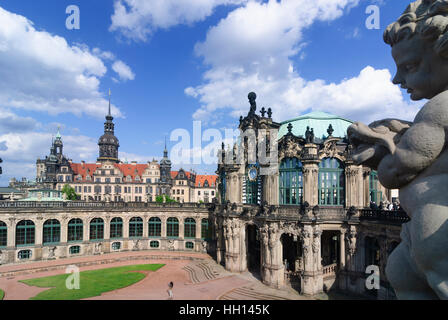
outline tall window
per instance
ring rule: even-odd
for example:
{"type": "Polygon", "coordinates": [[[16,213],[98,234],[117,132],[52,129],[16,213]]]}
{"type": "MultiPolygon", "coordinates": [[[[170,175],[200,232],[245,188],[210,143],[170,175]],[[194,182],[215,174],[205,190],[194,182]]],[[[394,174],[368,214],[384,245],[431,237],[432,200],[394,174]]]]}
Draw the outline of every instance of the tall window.
{"type": "Polygon", "coordinates": [[[130,220],[129,225],[129,237],[134,238],[139,237],[143,237],[143,221],[141,218],[137,217],[134,217],[130,220]]]}
{"type": "Polygon", "coordinates": [[[149,237],[160,237],[161,235],[161,222],[160,218],[156,217],[154,217],[149,220],[149,237]]]}
{"type": "Polygon", "coordinates": [[[2,221],[0,221],[0,247],[6,247],[7,245],[7,224],[2,221]]]}
{"type": "Polygon", "coordinates": [[[226,176],[225,172],[222,172],[220,176],[221,184],[219,186],[219,190],[221,198],[221,203],[223,203],[224,204],[226,200],[226,176]]]}
{"type": "Polygon", "coordinates": [[[99,218],[94,218],[90,223],[90,240],[103,240],[104,238],[104,223],[103,219],[99,218]]]}
{"type": "Polygon", "coordinates": [[[209,222],[208,219],[205,218],[201,220],[201,238],[204,239],[208,239],[212,238],[210,236],[209,222]]]}
{"type": "Polygon", "coordinates": [[[295,205],[303,203],[303,184],[302,165],[300,161],[296,158],[285,158],[281,163],[279,173],[280,200],[280,204],[290,204],[295,205]]]}
{"type": "Polygon", "coordinates": [[[35,226],[33,222],[29,220],[23,220],[18,223],[16,227],[16,245],[19,246],[33,245],[35,241],[35,226]]]}
{"type": "Polygon", "coordinates": [[[172,217],[167,219],[167,237],[178,237],[179,235],[179,222],[177,218],[174,218],[172,217]]]}
{"type": "Polygon", "coordinates": [[[258,168],[255,166],[249,166],[246,171],[246,182],[245,186],[246,204],[258,204],[259,186],[258,168]]]}
{"type": "Polygon", "coordinates": [[[340,206],[344,205],[345,199],[345,179],[344,170],[341,162],[334,158],[324,158],[319,165],[319,204],[322,205],[336,206],[340,206]]]}
{"type": "Polygon", "coordinates": [[[110,225],[110,237],[111,239],[122,238],[123,236],[123,222],[121,218],[117,217],[116,217],[112,219],[110,225]]]}
{"type": "Polygon", "coordinates": [[[195,238],[196,234],[196,223],[194,219],[192,218],[187,218],[185,219],[184,228],[184,237],[187,238],[195,238]]]}
{"type": "Polygon", "coordinates": [[[372,201],[378,204],[382,201],[382,193],[380,188],[380,184],[378,178],[377,172],[372,170],[370,173],[369,178],[369,185],[370,201],[372,201]]]}
{"type": "Polygon", "coordinates": [[[82,241],[83,239],[83,221],[80,219],[73,219],[69,221],[68,226],[68,241],[71,242],[75,242],[82,241]]]}
{"type": "Polygon", "coordinates": [[[51,219],[53,220],[48,220],[44,223],[43,228],[43,243],[44,245],[49,244],[55,244],[60,242],[60,222],[55,219],[51,219]]]}

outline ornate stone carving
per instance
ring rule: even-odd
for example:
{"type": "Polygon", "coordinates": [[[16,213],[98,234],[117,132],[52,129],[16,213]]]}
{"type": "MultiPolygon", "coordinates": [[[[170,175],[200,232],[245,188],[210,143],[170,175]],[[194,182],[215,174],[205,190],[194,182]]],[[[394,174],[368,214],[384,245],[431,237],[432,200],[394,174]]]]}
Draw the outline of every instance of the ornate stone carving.
{"type": "Polygon", "coordinates": [[[324,143],[324,144],[323,148],[319,151],[319,158],[327,158],[325,157],[331,158],[335,157],[339,155],[339,153],[336,146],[338,139],[327,139],[324,143]]]}

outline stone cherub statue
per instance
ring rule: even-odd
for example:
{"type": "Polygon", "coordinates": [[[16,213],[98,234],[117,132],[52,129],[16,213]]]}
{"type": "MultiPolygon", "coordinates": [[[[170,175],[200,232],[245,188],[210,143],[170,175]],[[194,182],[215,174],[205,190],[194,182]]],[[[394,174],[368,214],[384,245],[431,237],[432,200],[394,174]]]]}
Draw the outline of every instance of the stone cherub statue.
{"type": "Polygon", "coordinates": [[[400,85],[410,93],[412,100],[429,99],[416,116],[413,122],[389,119],[374,122],[368,126],[361,123],[354,123],[348,130],[349,139],[355,147],[353,158],[357,163],[367,165],[377,170],[380,182],[387,188],[400,188],[400,203],[411,218],[410,222],[403,224],[401,236],[402,241],[389,257],[386,268],[386,274],[399,299],[448,299],[448,122],[448,0],[419,0],[410,4],[401,17],[387,28],[384,34],[384,41],[392,47],[392,54],[397,66],[397,73],[392,83],[400,85]]]}

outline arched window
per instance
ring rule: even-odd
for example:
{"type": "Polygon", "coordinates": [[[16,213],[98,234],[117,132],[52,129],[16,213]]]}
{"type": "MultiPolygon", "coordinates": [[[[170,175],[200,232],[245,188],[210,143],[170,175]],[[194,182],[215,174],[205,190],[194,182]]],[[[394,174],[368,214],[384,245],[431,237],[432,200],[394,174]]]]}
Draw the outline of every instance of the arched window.
{"type": "Polygon", "coordinates": [[[140,218],[138,217],[134,217],[130,220],[129,225],[129,237],[133,238],[142,237],[143,237],[143,220],[140,218]]]}
{"type": "Polygon", "coordinates": [[[0,248],[2,247],[6,247],[7,245],[7,224],[2,221],[0,221],[0,248]]]}
{"type": "Polygon", "coordinates": [[[44,223],[43,228],[43,243],[44,245],[51,244],[56,244],[60,242],[60,222],[55,219],[51,219],[53,220],[48,220],[44,223]]]}
{"type": "Polygon", "coordinates": [[[369,179],[369,185],[370,201],[372,201],[378,204],[382,201],[382,193],[380,188],[380,184],[378,178],[377,172],[373,170],[370,172],[369,179]]]}
{"type": "Polygon", "coordinates": [[[79,254],[80,252],[80,246],[71,246],[69,249],[69,254],[73,255],[75,254],[79,254]]]}
{"type": "Polygon", "coordinates": [[[35,241],[35,226],[33,222],[29,220],[23,220],[18,223],[16,227],[16,246],[20,246],[33,245],[35,241]]]}
{"type": "Polygon", "coordinates": [[[344,205],[345,201],[345,179],[344,170],[342,164],[338,159],[332,158],[324,158],[319,165],[319,205],[338,206],[344,205]]]}
{"type": "Polygon", "coordinates": [[[186,249],[191,249],[189,250],[194,249],[194,243],[192,242],[186,242],[185,245],[186,249]]]}
{"type": "Polygon", "coordinates": [[[104,238],[104,223],[103,219],[99,218],[94,218],[90,223],[90,240],[103,240],[104,238]]]}
{"type": "Polygon", "coordinates": [[[208,239],[212,238],[210,236],[209,224],[209,220],[205,218],[204,217],[201,221],[201,238],[204,239],[208,239]]]}
{"type": "Polygon", "coordinates": [[[255,165],[251,165],[246,168],[246,180],[244,193],[245,195],[245,203],[248,204],[258,204],[259,202],[260,188],[261,182],[260,184],[259,170],[257,166],[255,165]]]}
{"type": "Polygon", "coordinates": [[[110,225],[110,237],[111,239],[122,238],[123,236],[123,221],[121,218],[117,217],[116,217],[112,219],[110,225]]]}
{"type": "Polygon", "coordinates": [[[68,226],[68,242],[78,242],[83,240],[83,221],[80,219],[73,219],[69,221],[68,226]]]}
{"type": "Polygon", "coordinates": [[[187,238],[195,238],[196,234],[196,223],[194,219],[192,218],[186,218],[184,224],[184,237],[187,238]]]}
{"type": "Polygon", "coordinates": [[[149,227],[148,234],[149,232],[149,237],[161,237],[161,222],[160,218],[156,217],[154,217],[149,220],[149,227]]]}
{"type": "Polygon", "coordinates": [[[179,222],[177,218],[174,218],[172,217],[167,219],[167,237],[178,237],[179,235],[179,222]]]}
{"type": "Polygon", "coordinates": [[[290,205],[297,205],[303,203],[303,184],[302,165],[300,161],[296,158],[286,158],[282,160],[279,171],[280,204],[290,205]]]}

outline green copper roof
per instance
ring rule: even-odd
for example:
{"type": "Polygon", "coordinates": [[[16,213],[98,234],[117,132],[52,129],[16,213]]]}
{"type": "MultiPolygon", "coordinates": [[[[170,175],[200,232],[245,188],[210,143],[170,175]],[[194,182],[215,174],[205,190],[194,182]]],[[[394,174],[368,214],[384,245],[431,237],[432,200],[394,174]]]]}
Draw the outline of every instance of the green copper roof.
{"type": "Polygon", "coordinates": [[[60,130],[58,126],[58,130],[56,135],[56,139],[59,139],[59,141],[62,137],[60,133],[60,130]]]}
{"type": "Polygon", "coordinates": [[[347,129],[353,122],[338,116],[324,112],[316,111],[300,116],[300,117],[282,122],[279,131],[279,139],[283,136],[288,133],[288,124],[291,123],[293,127],[291,132],[295,135],[305,137],[307,126],[314,129],[315,138],[322,139],[326,139],[328,136],[327,130],[330,124],[331,124],[334,130],[332,136],[335,137],[344,138],[347,134],[347,129]]]}

